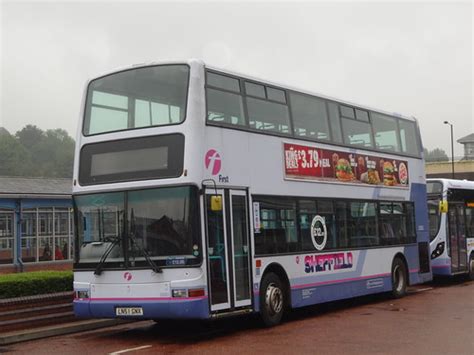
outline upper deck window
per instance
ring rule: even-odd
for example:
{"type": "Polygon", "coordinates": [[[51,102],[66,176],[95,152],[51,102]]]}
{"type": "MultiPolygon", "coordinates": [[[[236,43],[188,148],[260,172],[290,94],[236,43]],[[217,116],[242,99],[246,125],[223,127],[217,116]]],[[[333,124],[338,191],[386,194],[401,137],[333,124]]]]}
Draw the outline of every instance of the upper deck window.
{"type": "Polygon", "coordinates": [[[327,102],[330,123],[332,136],[332,140],[337,143],[342,143],[342,136],[340,119],[339,114],[338,106],[336,103],[332,102],[327,102]]]}
{"type": "Polygon", "coordinates": [[[374,131],[376,148],[382,150],[386,150],[396,152],[400,151],[399,143],[398,130],[396,119],[392,117],[373,112],[371,115],[372,117],[372,123],[374,131]]]}
{"type": "Polygon", "coordinates": [[[300,136],[324,140],[330,140],[329,132],[329,128],[325,101],[321,99],[302,94],[291,93],[290,96],[293,121],[295,135],[300,136]]]}
{"type": "Polygon", "coordinates": [[[236,79],[222,75],[216,74],[215,73],[207,72],[207,85],[210,86],[225,90],[237,92],[240,92],[240,84],[238,79],[236,79]]]}
{"type": "Polygon", "coordinates": [[[290,129],[288,106],[282,104],[274,103],[274,102],[247,97],[246,103],[248,111],[250,127],[258,130],[271,131],[287,134],[291,134],[290,129]]]}
{"type": "Polygon", "coordinates": [[[356,117],[357,120],[366,121],[364,122],[369,122],[369,116],[367,111],[358,109],[355,109],[356,117]]]}
{"type": "Polygon", "coordinates": [[[246,82],[245,85],[246,94],[250,96],[253,96],[266,99],[265,89],[263,85],[256,84],[248,82],[246,82]]]}
{"type": "Polygon", "coordinates": [[[352,119],[355,119],[355,115],[354,108],[342,105],[340,105],[340,108],[341,116],[344,117],[352,119]]]}
{"type": "Polygon", "coordinates": [[[284,103],[286,103],[286,100],[285,91],[282,90],[269,87],[266,87],[267,94],[267,98],[270,100],[279,102],[284,103]]]}
{"type": "Polygon", "coordinates": [[[240,91],[240,83],[238,79],[210,72],[207,72],[206,81],[207,79],[207,120],[221,124],[238,125],[242,126],[246,124],[243,106],[243,100],[240,91]]]}
{"type": "Polygon", "coordinates": [[[388,114],[384,114],[345,103],[274,86],[229,74],[206,71],[207,120],[209,124],[272,135],[288,135],[302,140],[323,141],[354,148],[419,157],[421,145],[418,128],[416,122],[388,114]]]}
{"type": "Polygon", "coordinates": [[[369,116],[367,111],[343,105],[339,105],[342,127],[342,131],[344,135],[344,143],[350,145],[355,145],[364,147],[373,148],[373,141],[371,127],[369,120],[369,116]]]}
{"type": "Polygon", "coordinates": [[[248,112],[249,126],[254,129],[274,132],[286,134],[291,134],[290,127],[290,119],[288,105],[287,107],[285,91],[258,84],[245,81],[246,99],[246,103],[248,112]]]}
{"type": "Polygon", "coordinates": [[[344,143],[350,145],[356,145],[358,146],[372,148],[373,146],[372,136],[370,124],[366,122],[349,119],[342,117],[341,119],[342,123],[342,127],[344,135],[344,143]]]}
{"type": "Polygon", "coordinates": [[[401,148],[402,152],[411,154],[415,155],[419,155],[420,153],[419,147],[417,139],[416,127],[414,122],[405,120],[399,119],[400,134],[401,142],[401,148]]]}
{"type": "Polygon", "coordinates": [[[91,135],[138,128],[181,123],[185,119],[187,91],[189,78],[189,67],[185,65],[163,65],[159,66],[145,67],[115,73],[92,81],[88,88],[83,131],[84,135],[91,135]]]}

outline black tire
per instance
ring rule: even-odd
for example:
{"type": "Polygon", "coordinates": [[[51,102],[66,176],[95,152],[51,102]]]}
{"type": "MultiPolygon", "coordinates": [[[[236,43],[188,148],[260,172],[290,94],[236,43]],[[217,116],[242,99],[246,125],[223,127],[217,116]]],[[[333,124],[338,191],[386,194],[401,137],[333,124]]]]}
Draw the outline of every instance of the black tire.
{"type": "Polygon", "coordinates": [[[394,260],[392,264],[391,278],[392,282],[392,289],[391,293],[392,297],[396,298],[400,298],[406,296],[407,286],[407,270],[405,264],[401,259],[397,257],[394,260]]]}
{"type": "Polygon", "coordinates": [[[474,281],[474,254],[471,254],[469,258],[468,270],[469,270],[468,276],[469,280],[474,281]]]}
{"type": "Polygon", "coordinates": [[[280,279],[275,273],[269,272],[263,276],[260,288],[260,314],[263,322],[268,328],[279,324],[285,311],[287,301],[286,298],[286,294],[283,282],[280,279]]]}

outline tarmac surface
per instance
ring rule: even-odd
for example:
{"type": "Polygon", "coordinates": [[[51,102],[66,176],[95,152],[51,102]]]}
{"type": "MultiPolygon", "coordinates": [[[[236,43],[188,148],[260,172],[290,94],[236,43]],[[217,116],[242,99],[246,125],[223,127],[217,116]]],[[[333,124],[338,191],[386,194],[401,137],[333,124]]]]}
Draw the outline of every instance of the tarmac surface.
{"type": "Polygon", "coordinates": [[[459,278],[415,287],[406,298],[394,300],[385,295],[372,296],[314,306],[293,311],[279,327],[263,328],[257,316],[247,316],[211,322],[160,322],[146,321],[127,323],[111,327],[13,344],[0,346],[0,353],[27,354],[153,354],[161,353],[206,354],[257,354],[399,354],[474,354],[474,282],[459,278]]]}

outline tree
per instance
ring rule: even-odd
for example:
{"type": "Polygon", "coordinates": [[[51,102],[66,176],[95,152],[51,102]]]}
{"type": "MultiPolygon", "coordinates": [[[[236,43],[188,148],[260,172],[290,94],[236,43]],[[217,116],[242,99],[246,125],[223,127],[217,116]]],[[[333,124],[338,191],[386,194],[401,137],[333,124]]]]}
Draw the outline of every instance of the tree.
{"type": "Polygon", "coordinates": [[[59,129],[51,129],[42,133],[42,137],[38,140],[36,144],[32,145],[30,153],[34,162],[34,169],[40,176],[57,177],[72,177],[72,173],[75,143],[65,130],[59,129]]]}
{"type": "Polygon", "coordinates": [[[28,171],[31,164],[31,158],[29,152],[20,144],[16,138],[10,135],[4,135],[0,138],[0,176],[21,176],[26,175],[28,171]]]}
{"type": "Polygon", "coordinates": [[[425,161],[429,162],[444,161],[449,161],[449,159],[445,151],[439,148],[436,148],[430,151],[428,149],[424,148],[424,153],[425,161]]]}
{"type": "Polygon", "coordinates": [[[18,131],[17,131],[15,135],[21,145],[22,144],[27,150],[31,151],[32,147],[36,144],[43,139],[44,133],[41,129],[34,125],[26,125],[22,130],[18,131]]]}
{"type": "Polygon", "coordinates": [[[27,125],[13,136],[7,135],[2,135],[0,142],[0,175],[19,176],[54,177],[72,177],[73,163],[75,142],[64,129],[52,129],[45,131],[33,125],[27,125]]]}

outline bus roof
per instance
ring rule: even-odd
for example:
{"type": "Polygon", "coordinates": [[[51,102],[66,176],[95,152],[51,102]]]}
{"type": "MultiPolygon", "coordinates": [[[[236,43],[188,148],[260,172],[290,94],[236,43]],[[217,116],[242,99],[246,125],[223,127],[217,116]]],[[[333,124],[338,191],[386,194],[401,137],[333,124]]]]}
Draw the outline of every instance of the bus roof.
{"type": "Polygon", "coordinates": [[[417,122],[416,117],[412,116],[408,116],[398,113],[394,112],[390,112],[364,105],[345,100],[311,91],[298,88],[289,85],[283,84],[269,80],[251,76],[230,70],[220,68],[207,65],[205,65],[207,69],[213,70],[219,72],[226,74],[239,77],[253,81],[262,83],[301,93],[333,101],[355,107],[377,112],[383,114],[397,117],[408,120],[417,122]]]}
{"type": "Polygon", "coordinates": [[[413,116],[408,116],[394,112],[390,112],[345,100],[311,91],[298,88],[288,85],[261,78],[255,77],[230,70],[207,65],[201,59],[190,59],[186,60],[165,60],[134,64],[114,69],[89,80],[88,83],[91,81],[104,76],[127,70],[143,67],[159,65],[182,64],[186,64],[190,65],[195,64],[203,65],[208,69],[253,81],[264,83],[269,85],[286,89],[309,95],[315,96],[340,103],[388,115],[397,117],[411,121],[417,122],[417,119],[413,116]]]}
{"type": "Polygon", "coordinates": [[[426,180],[428,184],[428,182],[441,182],[443,185],[443,189],[448,189],[452,188],[457,189],[461,189],[474,190],[474,181],[464,180],[449,179],[437,178],[430,178],[426,180]]]}

